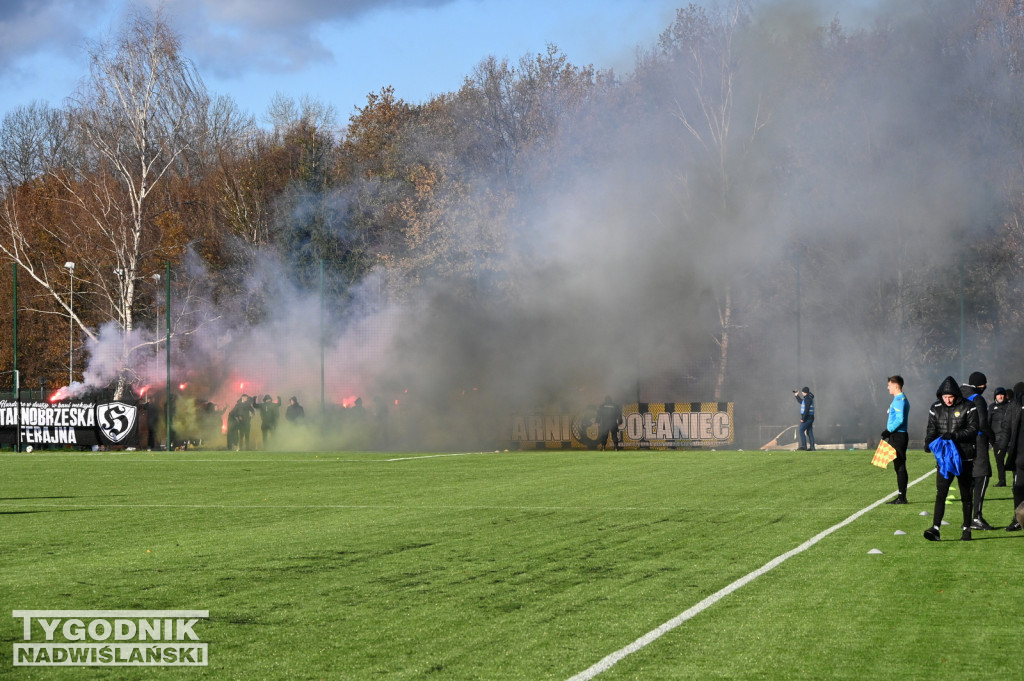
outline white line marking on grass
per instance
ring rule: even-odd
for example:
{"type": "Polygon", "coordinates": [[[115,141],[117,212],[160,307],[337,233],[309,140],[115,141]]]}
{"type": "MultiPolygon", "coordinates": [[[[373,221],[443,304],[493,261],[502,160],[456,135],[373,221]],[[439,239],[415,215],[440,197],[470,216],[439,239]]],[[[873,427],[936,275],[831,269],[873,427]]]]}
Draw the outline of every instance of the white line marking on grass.
{"type": "Polygon", "coordinates": [[[406,457],[386,459],[383,461],[388,462],[393,462],[414,460],[435,458],[450,457],[465,456],[492,453],[490,452],[465,452],[459,453],[438,454],[406,457]]]}
{"type": "MultiPolygon", "coordinates": [[[[210,463],[253,464],[257,463],[292,464],[303,464],[308,463],[312,464],[345,462],[358,463],[373,463],[381,461],[377,459],[351,459],[329,458],[301,459],[206,459],[184,458],[154,458],[152,459],[141,459],[130,461],[115,461],[119,464],[156,464],[160,463],[173,464],[210,463]]],[[[107,462],[115,462],[111,460],[107,462]]]]}
{"type": "MultiPolygon", "coordinates": [[[[885,504],[893,495],[889,494],[865,508],[855,513],[839,523],[821,532],[797,547],[773,559],[760,568],[735,581],[621,649],[607,656],[589,668],[571,677],[568,681],[588,681],[610,668],[630,654],[637,652],[708,608],[720,600],[770,571],[790,558],[810,548],[827,536],[853,522],[880,505],[885,504]]],[[[934,473],[933,469],[910,483],[907,487],[915,485],[934,473]]]]}

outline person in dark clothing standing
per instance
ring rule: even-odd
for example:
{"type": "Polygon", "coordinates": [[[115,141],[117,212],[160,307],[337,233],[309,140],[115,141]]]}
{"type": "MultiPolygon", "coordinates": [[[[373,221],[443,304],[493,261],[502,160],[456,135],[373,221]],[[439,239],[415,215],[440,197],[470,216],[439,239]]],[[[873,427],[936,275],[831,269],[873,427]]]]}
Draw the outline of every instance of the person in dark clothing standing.
{"type": "Polygon", "coordinates": [[[888,411],[887,426],[881,435],[896,451],[896,457],[894,461],[894,469],[897,477],[898,495],[887,504],[908,504],[906,494],[908,486],[908,474],[906,466],[906,452],[909,444],[907,426],[909,415],[909,404],[903,391],[904,381],[900,375],[895,375],[888,378],[888,389],[893,399],[888,411]]]}
{"type": "Polygon", "coordinates": [[[977,530],[990,530],[995,529],[983,519],[982,511],[985,495],[991,475],[991,463],[989,455],[989,443],[995,439],[988,420],[988,405],[983,396],[987,383],[987,377],[982,372],[972,372],[965,386],[967,395],[966,399],[972,402],[977,409],[979,426],[977,431],[975,457],[973,468],[973,516],[971,528],[977,530]]]}
{"type": "Polygon", "coordinates": [[[1006,457],[1009,440],[1009,428],[1008,409],[1010,405],[1007,399],[1007,391],[1002,387],[997,387],[994,393],[994,401],[989,404],[989,424],[994,435],[993,446],[997,469],[997,481],[994,486],[999,487],[1006,487],[1006,457]]]}
{"type": "Polygon", "coordinates": [[[953,377],[947,376],[936,392],[938,400],[930,408],[925,440],[926,447],[935,454],[940,439],[952,442],[959,461],[959,473],[943,473],[943,467],[937,463],[936,496],[933,517],[933,526],[924,531],[924,537],[931,541],[939,541],[941,524],[945,509],[945,501],[954,477],[956,477],[961,496],[963,520],[961,540],[971,541],[971,525],[973,517],[973,466],[978,429],[978,411],[974,404],[964,399],[961,389],[953,377]]]}
{"type": "Polygon", "coordinates": [[[243,407],[240,412],[239,443],[240,448],[246,450],[250,450],[251,421],[256,412],[256,396],[244,396],[243,403],[243,407]]]}
{"type": "Polygon", "coordinates": [[[611,396],[606,395],[603,402],[597,409],[595,418],[599,428],[597,443],[598,448],[606,450],[608,437],[611,436],[615,450],[621,449],[619,429],[623,421],[621,406],[613,401],[611,396]]]}
{"type": "Polygon", "coordinates": [[[810,391],[810,388],[805,386],[801,391],[794,391],[794,395],[800,406],[799,445],[798,450],[809,451],[815,451],[815,445],[813,431],[813,424],[815,415],[814,396],[810,391]]]}
{"type": "MultiPolygon", "coordinates": [[[[1009,434],[1009,442],[1007,446],[1007,456],[1005,464],[1007,470],[1012,472],[1012,488],[1014,500],[1014,509],[1024,501],[1024,451],[1024,439],[1021,435],[1021,427],[1024,417],[1024,382],[1018,382],[1013,387],[1014,396],[1007,413],[1006,417],[1009,434]]],[[[1022,528],[1014,516],[1006,528],[1007,531],[1018,531],[1022,528]]]]}
{"type": "Polygon", "coordinates": [[[262,445],[264,450],[266,450],[276,430],[280,412],[281,399],[279,396],[275,402],[268,393],[263,397],[263,402],[259,406],[259,410],[261,417],[261,423],[262,445]]]}
{"type": "Polygon", "coordinates": [[[147,396],[143,404],[143,410],[146,417],[147,427],[147,449],[151,450],[157,448],[157,427],[159,420],[160,409],[150,396],[147,396]]]}
{"type": "Polygon", "coordinates": [[[248,395],[243,394],[229,414],[229,447],[233,444],[236,451],[249,449],[249,438],[251,427],[251,419],[255,412],[248,395]],[[234,430],[234,438],[232,438],[232,426],[234,430]]]}
{"type": "Polygon", "coordinates": [[[301,423],[304,419],[304,409],[298,401],[296,396],[290,397],[289,405],[286,410],[285,417],[287,421],[293,425],[301,423]]]}
{"type": "Polygon", "coordinates": [[[218,410],[216,406],[213,402],[206,400],[197,403],[197,413],[199,429],[200,444],[208,444],[214,442],[216,438],[221,432],[224,410],[218,410]]]}
{"type": "Polygon", "coordinates": [[[361,397],[357,397],[353,405],[349,409],[351,412],[350,417],[360,425],[364,423],[367,416],[367,412],[363,404],[363,401],[361,397]]]}

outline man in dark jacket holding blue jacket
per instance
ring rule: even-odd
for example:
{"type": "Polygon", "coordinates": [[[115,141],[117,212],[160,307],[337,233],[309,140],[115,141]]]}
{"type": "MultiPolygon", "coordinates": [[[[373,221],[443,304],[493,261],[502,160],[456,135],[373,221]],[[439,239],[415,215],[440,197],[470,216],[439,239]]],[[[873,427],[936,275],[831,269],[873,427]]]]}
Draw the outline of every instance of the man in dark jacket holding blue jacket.
{"type": "Polygon", "coordinates": [[[963,517],[961,540],[971,540],[971,526],[973,511],[973,468],[976,440],[979,428],[977,409],[973,403],[965,399],[955,379],[949,375],[941,384],[936,393],[938,401],[930,407],[925,439],[925,444],[938,458],[941,447],[938,440],[951,441],[953,456],[958,459],[959,472],[943,473],[944,467],[939,465],[936,480],[937,491],[933,516],[933,526],[924,531],[924,537],[931,541],[939,541],[941,524],[944,513],[946,498],[954,477],[956,477],[961,497],[963,517]]]}

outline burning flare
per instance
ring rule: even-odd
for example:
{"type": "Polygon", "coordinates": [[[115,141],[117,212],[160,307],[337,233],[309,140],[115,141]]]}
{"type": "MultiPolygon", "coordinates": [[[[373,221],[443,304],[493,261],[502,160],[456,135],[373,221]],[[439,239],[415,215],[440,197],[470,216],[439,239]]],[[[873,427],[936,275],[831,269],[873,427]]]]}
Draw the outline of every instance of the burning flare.
{"type": "Polygon", "coordinates": [[[74,382],[69,386],[61,387],[49,397],[49,402],[54,403],[68,399],[78,397],[83,394],[86,388],[86,384],[79,382],[74,382]]]}

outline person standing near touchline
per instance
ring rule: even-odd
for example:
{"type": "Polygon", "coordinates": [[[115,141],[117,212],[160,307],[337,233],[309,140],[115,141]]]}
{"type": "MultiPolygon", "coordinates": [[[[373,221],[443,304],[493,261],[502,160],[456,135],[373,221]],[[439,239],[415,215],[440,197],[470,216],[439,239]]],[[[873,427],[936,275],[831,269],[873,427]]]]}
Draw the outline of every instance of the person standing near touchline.
{"type": "Polygon", "coordinates": [[[973,467],[973,499],[974,509],[971,527],[977,530],[990,530],[995,529],[983,518],[983,505],[988,484],[992,474],[989,453],[989,445],[995,438],[988,417],[988,405],[983,395],[987,385],[987,378],[982,372],[971,372],[967,385],[963,384],[966,399],[974,403],[978,413],[978,427],[975,456],[973,467]]]}
{"type": "MultiPolygon", "coordinates": [[[[1021,437],[1021,427],[1024,408],[1024,382],[1019,382],[1013,385],[1014,396],[1006,418],[1008,423],[1009,439],[1005,464],[1006,470],[1012,474],[1012,486],[1014,509],[1024,501],[1024,451],[1020,451],[1024,445],[1024,441],[1021,437]]],[[[1005,531],[1018,531],[1022,529],[1014,514],[1012,518],[1005,531]]]]}
{"type": "Polygon", "coordinates": [[[906,496],[908,484],[908,474],[906,466],[906,454],[909,440],[907,425],[909,413],[909,403],[903,391],[904,380],[899,374],[888,377],[888,391],[894,397],[888,411],[888,416],[886,430],[881,433],[881,437],[887,440],[896,451],[896,457],[894,461],[894,469],[896,473],[898,490],[898,497],[886,503],[899,505],[908,503],[906,496]]]}
{"type": "Polygon", "coordinates": [[[945,510],[945,502],[954,476],[957,480],[961,498],[963,519],[961,540],[968,541],[972,539],[971,525],[973,518],[973,466],[978,428],[977,409],[973,403],[964,399],[962,392],[953,376],[947,376],[936,392],[938,400],[930,408],[925,440],[925,446],[937,456],[936,496],[933,514],[933,526],[924,531],[924,537],[931,541],[939,541],[941,524],[945,510]],[[952,442],[954,459],[959,459],[959,472],[943,472],[947,460],[938,463],[939,440],[952,442]]]}
{"type": "Polygon", "coordinates": [[[805,386],[801,391],[793,390],[796,400],[801,404],[800,411],[799,440],[800,444],[797,450],[806,451],[815,451],[815,445],[813,431],[813,425],[815,413],[814,400],[814,395],[810,392],[810,388],[805,386]]]}
{"type": "Polygon", "coordinates": [[[997,482],[992,486],[1001,487],[1006,487],[1006,468],[1005,461],[1009,439],[1009,420],[1007,416],[1010,403],[1007,399],[1006,389],[1002,387],[996,387],[993,402],[989,404],[989,424],[994,434],[993,449],[997,467],[997,482]]]}

